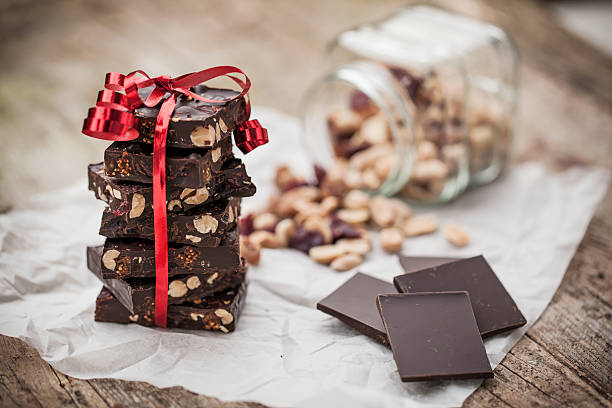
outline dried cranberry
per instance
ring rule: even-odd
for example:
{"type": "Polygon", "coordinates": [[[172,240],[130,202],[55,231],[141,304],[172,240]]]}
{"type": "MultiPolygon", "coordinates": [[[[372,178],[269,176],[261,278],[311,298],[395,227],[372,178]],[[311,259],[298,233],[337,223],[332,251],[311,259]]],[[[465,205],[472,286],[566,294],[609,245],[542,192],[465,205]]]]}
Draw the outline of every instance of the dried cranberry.
{"type": "Polygon", "coordinates": [[[298,226],[292,235],[289,240],[289,247],[295,249],[299,250],[306,253],[313,247],[325,244],[324,243],[324,236],[318,231],[304,229],[302,226],[298,226]]]}
{"type": "Polygon", "coordinates": [[[331,228],[333,237],[333,241],[344,238],[348,238],[351,239],[360,237],[359,231],[352,226],[341,219],[335,214],[331,214],[331,228]]]}
{"type": "Polygon", "coordinates": [[[250,235],[254,230],[253,219],[254,221],[254,216],[253,214],[249,214],[245,216],[244,216],[239,219],[239,231],[241,235],[250,235]]]}
{"type": "Polygon", "coordinates": [[[326,176],[327,173],[325,169],[317,164],[315,164],[314,167],[314,172],[316,179],[316,186],[321,186],[322,182],[325,180],[326,176]]]}

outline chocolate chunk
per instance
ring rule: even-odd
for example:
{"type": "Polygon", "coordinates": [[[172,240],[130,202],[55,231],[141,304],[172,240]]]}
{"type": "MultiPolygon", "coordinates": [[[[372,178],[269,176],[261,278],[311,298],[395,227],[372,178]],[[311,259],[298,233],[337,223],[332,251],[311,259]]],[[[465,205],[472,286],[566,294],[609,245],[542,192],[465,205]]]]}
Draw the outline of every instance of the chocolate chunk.
{"type": "MultiPolygon", "coordinates": [[[[101,259],[103,255],[103,246],[87,247],[87,263],[90,270],[113,294],[126,309],[131,313],[148,314],[153,315],[155,295],[155,279],[147,278],[123,280],[119,279],[106,279],[102,277],[101,259]]],[[[179,304],[187,302],[197,302],[217,292],[237,286],[245,279],[246,267],[243,263],[236,268],[223,274],[217,274],[216,278],[213,273],[193,274],[176,277],[169,279],[168,298],[168,304],[179,304]]]]}
{"type": "MultiPolygon", "coordinates": [[[[240,198],[232,198],[228,200],[216,201],[181,214],[167,213],[168,242],[194,245],[200,247],[213,247],[219,245],[226,232],[236,226],[240,208],[240,198]]],[[[154,239],[154,228],[153,213],[149,212],[134,218],[130,214],[118,215],[107,207],[103,213],[100,230],[100,234],[109,238],[135,238],[154,239]]]]}
{"type": "Polygon", "coordinates": [[[493,375],[482,340],[480,336],[467,292],[446,292],[440,293],[401,294],[379,295],[377,299],[378,308],[384,324],[401,380],[405,382],[444,379],[491,378],[493,375]]]}
{"type": "MultiPolygon", "coordinates": [[[[247,286],[244,282],[234,288],[219,292],[199,303],[188,303],[180,305],[168,305],[167,328],[173,328],[229,332],[234,331],[238,319],[246,298],[247,286]]],[[[103,288],[96,299],[95,320],[101,322],[124,323],[122,324],[134,323],[145,326],[154,326],[154,314],[144,313],[130,313],[113,295],[107,288],[103,288]]]]}
{"type": "MultiPolygon", "coordinates": [[[[167,211],[172,212],[180,212],[221,199],[231,197],[246,197],[255,195],[256,189],[247,173],[241,160],[237,159],[231,159],[224,164],[219,174],[212,178],[206,186],[197,189],[180,187],[168,185],[166,190],[167,200],[167,211]]],[[[151,205],[153,201],[153,193],[151,185],[125,181],[119,182],[105,174],[103,163],[88,165],[89,189],[93,191],[98,199],[105,201],[113,212],[119,215],[123,215],[129,212],[132,217],[145,216],[152,216],[153,209],[151,205]]]]}
{"type": "MultiPolygon", "coordinates": [[[[166,181],[168,185],[192,188],[199,188],[207,186],[210,181],[221,169],[225,161],[233,158],[231,140],[227,139],[221,142],[217,148],[206,151],[194,149],[176,149],[166,148],[166,181]]],[[[127,142],[113,142],[105,151],[104,155],[105,171],[106,175],[122,181],[133,181],[143,183],[152,183],[153,164],[153,147],[149,145],[127,142]]]]}
{"type": "MultiPolygon", "coordinates": [[[[216,276],[229,273],[240,266],[240,254],[237,228],[230,230],[217,247],[202,248],[189,245],[179,245],[170,243],[168,250],[168,272],[169,276],[196,274],[200,275],[207,274],[206,280],[210,279],[214,281],[216,276]]],[[[106,279],[154,278],[156,269],[155,264],[155,255],[154,242],[140,239],[107,239],[104,245],[103,254],[110,253],[105,257],[106,262],[102,262],[102,277],[106,279]]]]}
{"type": "Polygon", "coordinates": [[[386,332],[376,306],[376,298],[378,294],[396,293],[395,287],[391,284],[361,273],[356,274],[324,299],[317,303],[317,309],[318,309],[339,319],[360,332],[387,346],[388,344],[386,332]]]}
{"type": "MultiPolygon", "coordinates": [[[[167,146],[174,148],[216,148],[219,142],[230,139],[232,132],[236,125],[248,119],[245,99],[241,98],[230,102],[214,104],[197,100],[187,96],[180,95],[168,126],[167,141],[167,146]]],[[[134,142],[153,144],[156,119],[161,105],[154,107],[144,107],[136,109],[135,115],[139,120],[138,126],[139,136],[134,142]]],[[[219,101],[227,101],[239,93],[228,89],[209,88],[201,85],[191,88],[193,92],[207,99],[219,101]]]]}
{"type": "Polygon", "coordinates": [[[480,332],[482,336],[488,336],[516,328],[526,324],[526,320],[485,259],[481,255],[473,258],[469,258],[394,277],[394,284],[399,291],[409,293],[449,291],[468,291],[470,297],[480,332]]]}
{"type": "Polygon", "coordinates": [[[439,257],[419,257],[399,255],[399,261],[406,274],[407,273],[415,272],[424,269],[459,260],[462,258],[439,257]]]}

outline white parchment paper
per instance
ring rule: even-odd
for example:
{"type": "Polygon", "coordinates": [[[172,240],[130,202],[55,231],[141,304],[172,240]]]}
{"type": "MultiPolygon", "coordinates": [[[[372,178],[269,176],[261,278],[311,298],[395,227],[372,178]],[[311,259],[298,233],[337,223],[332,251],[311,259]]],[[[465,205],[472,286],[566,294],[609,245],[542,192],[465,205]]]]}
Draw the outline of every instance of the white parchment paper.
{"type": "MultiPolygon", "coordinates": [[[[103,205],[94,199],[83,182],[35,198],[0,218],[0,333],[22,339],[37,349],[43,358],[65,374],[82,378],[105,377],[146,381],[161,387],[180,385],[193,391],[227,400],[253,400],[274,406],[329,407],[348,406],[357,407],[458,406],[481,382],[476,380],[405,384],[400,382],[391,351],[314,308],[315,304],[355,273],[337,273],[315,263],[299,252],[288,250],[264,250],[261,265],[250,269],[250,285],[246,306],[234,333],[223,335],[218,333],[175,331],[93,322],[94,301],[102,285],[85,268],[85,245],[104,242],[97,234],[103,205]]],[[[466,256],[483,253],[528,320],[527,326],[508,334],[495,336],[485,342],[491,364],[495,366],[542,312],[555,291],[595,209],[609,183],[609,173],[602,169],[573,168],[563,173],[552,173],[535,164],[524,164],[512,169],[502,180],[470,192],[448,206],[427,210],[438,215],[442,223],[453,220],[469,230],[473,244],[461,250],[451,247],[439,233],[405,241],[404,254],[419,255],[466,256]]],[[[271,143],[246,156],[247,168],[259,189],[257,197],[247,200],[248,207],[266,199],[271,189],[271,178],[276,164],[287,161],[300,170],[309,169],[308,158],[301,152],[295,119],[270,110],[262,110],[255,115],[270,129],[271,143]]],[[[375,248],[359,270],[389,281],[402,271],[396,257],[375,248]]]]}

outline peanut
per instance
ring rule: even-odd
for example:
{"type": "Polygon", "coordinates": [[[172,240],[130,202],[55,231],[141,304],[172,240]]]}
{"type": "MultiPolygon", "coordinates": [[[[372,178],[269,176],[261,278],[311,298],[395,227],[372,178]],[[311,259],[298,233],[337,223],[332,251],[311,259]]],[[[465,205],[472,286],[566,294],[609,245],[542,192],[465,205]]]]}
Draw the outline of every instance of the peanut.
{"type": "Polygon", "coordinates": [[[292,219],[288,218],[286,219],[280,220],[276,226],[275,233],[282,247],[288,246],[289,239],[293,233],[295,229],[295,223],[292,219]]]}
{"type": "Polygon", "coordinates": [[[242,257],[246,260],[246,262],[252,265],[258,265],[260,258],[260,246],[251,241],[247,236],[240,236],[240,253],[242,257]]]}
{"type": "Polygon", "coordinates": [[[363,259],[361,255],[356,254],[352,253],[347,253],[349,254],[342,255],[332,261],[330,265],[332,269],[341,272],[349,270],[357,266],[362,263],[363,259]]]}
{"type": "Polygon", "coordinates": [[[341,209],[336,213],[339,218],[348,223],[353,225],[357,224],[361,224],[367,222],[370,217],[369,211],[366,209],[341,209]]]}
{"type": "Polygon", "coordinates": [[[445,225],[443,229],[443,233],[446,238],[449,242],[455,246],[460,247],[467,246],[470,242],[469,236],[466,230],[454,223],[450,223],[445,225]]]}
{"type": "Polygon", "coordinates": [[[281,246],[281,243],[278,237],[273,233],[263,230],[259,230],[261,231],[256,231],[249,235],[249,240],[259,247],[268,248],[277,248],[281,246]]]}
{"type": "Polygon", "coordinates": [[[436,231],[438,227],[438,221],[434,216],[430,215],[420,215],[414,217],[407,220],[404,226],[404,233],[410,237],[432,233],[436,231]]]}
{"type": "Polygon", "coordinates": [[[309,250],[309,256],[314,260],[319,263],[328,264],[337,258],[345,253],[345,250],[339,246],[335,245],[324,245],[320,246],[315,246],[309,250]]]}
{"type": "Polygon", "coordinates": [[[360,190],[355,189],[348,192],[346,196],[344,197],[343,202],[344,207],[348,209],[363,209],[368,207],[370,200],[370,196],[366,193],[360,190]]]}
{"type": "Polygon", "coordinates": [[[278,220],[278,216],[272,213],[264,213],[256,215],[253,220],[253,226],[255,230],[268,230],[272,228],[277,224],[278,220]]]}
{"type": "Polygon", "coordinates": [[[363,255],[367,254],[371,249],[371,243],[367,239],[361,238],[354,239],[341,239],[336,242],[335,245],[343,249],[347,252],[363,255]]]}
{"type": "Polygon", "coordinates": [[[381,245],[384,250],[388,252],[398,252],[402,249],[403,239],[403,234],[401,230],[397,228],[386,228],[380,231],[380,239],[381,245]]]}

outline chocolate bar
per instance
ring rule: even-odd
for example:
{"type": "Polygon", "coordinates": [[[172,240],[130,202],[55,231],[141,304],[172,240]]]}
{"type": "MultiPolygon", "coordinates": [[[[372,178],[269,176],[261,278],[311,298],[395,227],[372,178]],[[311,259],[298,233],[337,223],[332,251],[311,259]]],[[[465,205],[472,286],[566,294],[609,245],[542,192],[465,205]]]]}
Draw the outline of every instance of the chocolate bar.
{"type": "MultiPolygon", "coordinates": [[[[230,138],[235,125],[248,119],[245,99],[243,98],[224,103],[213,104],[208,102],[203,102],[184,95],[180,95],[170,121],[167,134],[167,146],[173,148],[216,148],[219,142],[230,138]]],[[[139,137],[134,142],[153,144],[156,120],[161,105],[154,107],[143,107],[136,109],[135,115],[138,119],[138,125],[139,137]]],[[[201,85],[192,88],[191,91],[207,99],[223,102],[235,97],[239,93],[232,90],[212,88],[201,85]]]]}
{"type": "Polygon", "coordinates": [[[399,255],[399,260],[402,267],[404,269],[405,273],[409,273],[436,266],[446,263],[457,261],[462,258],[440,257],[420,257],[399,255]]]}
{"type": "Polygon", "coordinates": [[[483,256],[472,257],[418,271],[394,277],[394,284],[399,291],[407,293],[453,291],[467,291],[470,297],[480,332],[482,336],[488,336],[516,328],[526,324],[526,320],[483,256]]]}
{"type": "MultiPolygon", "coordinates": [[[[168,305],[167,328],[220,331],[226,333],[234,331],[239,316],[245,302],[247,285],[243,283],[236,287],[216,294],[199,303],[188,303],[180,305],[168,305]]],[[[154,315],[150,313],[130,313],[113,295],[107,288],[103,288],[96,299],[95,320],[101,322],[124,323],[122,324],[134,323],[145,326],[154,326],[154,315]]]]}
{"type": "Polygon", "coordinates": [[[401,380],[405,382],[443,379],[492,378],[493,374],[474,315],[467,292],[445,292],[439,293],[399,294],[381,295],[377,296],[377,305],[384,324],[401,380]]]}
{"type": "MultiPolygon", "coordinates": [[[[126,280],[118,279],[105,279],[102,275],[101,261],[103,248],[103,246],[87,247],[87,263],[90,270],[113,294],[130,313],[153,314],[155,295],[155,279],[138,278],[126,280]]],[[[168,304],[179,304],[187,302],[199,303],[215,293],[234,287],[240,284],[245,278],[247,267],[242,263],[236,268],[223,274],[215,273],[193,274],[180,276],[169,279],[168,292],[168,304]]]]}
{"type": "MultiPolygon", "coordinates": [[[[166,180],[168,185],[192,188],[199,188],[207,186],[210,181],[221,168],[226,160],[233,158],[231,138],[220,142],[218,147],[209,151],[198,149],[166,149],[166,180]]],[[[121,181],[133,181],[143,183],[152,183],[153,164],[153,147],[149,145],[127,142],[114,142],[105,150],[104,157],[105,171],[106,175],[121,181]]]]}
{"type": "MultiPolygon", "coordinates": [[[[200,247],[214,247],[219,245],[225,233],[236,225],[240,212],[240,198],[232,198],[213,202],[207,205],[196,208],[182,214],[168,213],[167,218],[168,242],[179,243],[193,245],[200,247]]],[[[135,238],[154,239],[154,226],[153,213],[149,212],[146,216],[142,215],[136,218],[132,218],[129,213],[122,215],[115,214],[108,206],[103,213],[99,234],[109,238],[135,238]]]]}
{"type": "MultiPolygon", "coordinates": [[[[246,197],[255,195],[256,188],[246,172],[244,165],[240,159],[231,159],[224,164],[219,174],[211,179],[207,186],[196,189],[179,187],[168,185],[166,190],[167,200],[167,211],[172,212],[180,212],[221,199],[231,197],[246,197]]],[[[103,163],[88,165],[89,190],[94,191],[96,198],[105,201],[113,212],[119,215],[123,215],[129,212],[129,218],[145,217],[152,216],[152,207],[153,197],[152,186],[133,182],[119,182],[105,174],[103,163]]]]}
{"type": "Polygon", "coordinates": [[[362,273],[356,273],[356,274],[324,299],[317,303],[317,309],[322,311],[335,317],[364,334],[385,345],[388,345],[387,335],[376,305],[376,298],[378,294],[396,293],[395,287],[391,284],[362,273]]]}
{"type": "MultiPolygon", "coordinates": [[[[227,233],[226,237],[221,241],[219,246],[215,247],[202,248],[189,245],[180,245],[169,243],[168,252],[168,272],[169,276],[187,275],[192,273],[199,274],[221,274],[231,272],[240,266],[240,256],[238,232],[235,228],[227,233]]],[[[106,279],[121,279],[155,277],[155,250],[153,241],[138,239],[106,239],[103,249],[102,264],[102,277],[106,279]]]]}

